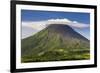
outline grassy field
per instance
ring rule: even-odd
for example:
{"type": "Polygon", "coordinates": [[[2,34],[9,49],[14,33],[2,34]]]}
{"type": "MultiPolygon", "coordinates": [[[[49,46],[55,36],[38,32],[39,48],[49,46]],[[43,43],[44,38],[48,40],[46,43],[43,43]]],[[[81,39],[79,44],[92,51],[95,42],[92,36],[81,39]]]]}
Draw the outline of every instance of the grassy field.
{"type": "Polygon", "coordinates": [[[40,53],[36,55],[32,55],[24,56],[22,58],[22,62],[39,62],[52,61],[62,61],[67,60],[65,61],[70,60],[83,60],[90,59],[90,55],[88,50],[78,51],[65,51],[62,49],[58,49],[60,50],[50,51],[44,52],[40,52],[40,53]]]}

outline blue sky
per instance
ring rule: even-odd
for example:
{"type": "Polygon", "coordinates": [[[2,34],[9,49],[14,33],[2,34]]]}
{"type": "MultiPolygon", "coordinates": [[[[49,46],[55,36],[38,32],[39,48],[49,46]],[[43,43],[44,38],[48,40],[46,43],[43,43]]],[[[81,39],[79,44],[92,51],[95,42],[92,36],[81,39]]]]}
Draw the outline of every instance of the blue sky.
{"type": "MultiPolygon", "coordinates": [[[[89,13],[85,13],[73,12],[63,12],[49,11],[44,11],[30,10],[21,10],[21,21],[41,21],[51,19],[59,19],[57,18],[61,19],[66,18],[72,21],[75,21],[89,25],[90,23],[90,14],[89,13]]],[[[80,35],[82,33],[85,37],[89,39],[90,37],[90,29],[88,28],[83,28],[85,29],[80,30],[82,29],[74,29],[79,32],[80,32],[80,35]]]]}
{"type": "Polygon", "coordinates": [[[22,21],[35,21],[46,20],[54,18],[53,19],[59,18],[59,19],[63,18],[67,18],[73,21],[79,21],[80,22],[89,24],[90,22],[90,17],[89,13],[84,13],[70,12],[61,12],[47,11],[43,11],[29,10],[22,10],[21,13],[22,21]]]}

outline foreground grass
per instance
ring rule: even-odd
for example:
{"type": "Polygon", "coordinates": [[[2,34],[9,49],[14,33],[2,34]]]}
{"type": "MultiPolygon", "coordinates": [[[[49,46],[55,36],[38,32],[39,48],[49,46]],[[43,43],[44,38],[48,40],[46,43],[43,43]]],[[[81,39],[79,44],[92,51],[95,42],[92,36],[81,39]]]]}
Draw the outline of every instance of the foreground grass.
{"type": "Polygon", "coordinates": [[[49,51],[41,52],[35,55],[32,55],[24,56],[21,58],[21,62],[27,63],[28,62],[41,62],[54,61],[63,61],[76,60],[85,60],[90,59],[90,55],[89,50],[74,50],[64,51],[63,49],[59,49],[57,50],[53,50],[49,51]]]}

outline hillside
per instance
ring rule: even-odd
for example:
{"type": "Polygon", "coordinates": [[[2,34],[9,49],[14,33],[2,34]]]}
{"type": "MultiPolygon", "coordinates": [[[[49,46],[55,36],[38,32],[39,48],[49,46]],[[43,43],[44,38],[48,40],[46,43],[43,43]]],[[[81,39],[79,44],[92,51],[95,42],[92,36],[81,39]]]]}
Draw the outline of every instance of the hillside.
{"type": "Polygon", "coordinates": [[[73,29],[69,26],[67,25],[57,24],[54,24],[50,25],[46,28],[39,32],[34,35],[24,39],[22,39],[21,44],[21,61],[24,62],[37,62],[52,61],[70,60],[82,60],[89,59],[90,57],[89,53],[90,47],[89,40],[85,38],[85,37],[78,33],[73,29]]]}

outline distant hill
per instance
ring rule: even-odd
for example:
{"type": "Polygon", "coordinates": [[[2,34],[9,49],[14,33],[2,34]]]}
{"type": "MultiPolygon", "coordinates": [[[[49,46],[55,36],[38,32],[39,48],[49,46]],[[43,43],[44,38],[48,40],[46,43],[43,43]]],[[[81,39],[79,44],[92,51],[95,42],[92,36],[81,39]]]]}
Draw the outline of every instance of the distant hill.
{"type": "Polygon", "coordinates": [[[89,59],[90,57],[90,41],[80,34],[70,27],[71,26],[60,24],[52,24],[50,25],[41,31],[32,36],[28,37],[29,38],[22,39],[21,44],[21,61],[24,62],[37,62],[52,61],[70,60],[82,60],[89,59]]]}

